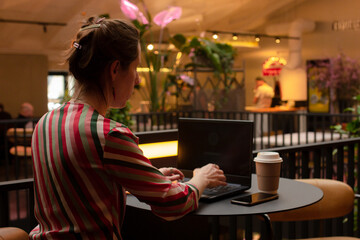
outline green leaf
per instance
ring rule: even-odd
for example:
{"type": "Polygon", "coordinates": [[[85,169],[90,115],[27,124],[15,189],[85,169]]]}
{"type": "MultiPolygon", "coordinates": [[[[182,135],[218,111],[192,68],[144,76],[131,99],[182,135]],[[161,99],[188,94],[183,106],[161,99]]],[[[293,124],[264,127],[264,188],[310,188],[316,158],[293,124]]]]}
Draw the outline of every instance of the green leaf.
{"type": "Polygon", "coordinates": [[[342,125],[340,124],[336,124],[338,125],[330,126],[331,129],[337,130],[341,130],[342,129],[342,125]]]}
{"type": "Polygon", "coordinates": [[[222,68],[219,55],[216,53],[212,53],[214,54],[211,54],[208,56],[211,60],[214,66],[217,71],[222,72],[222,68]]]}
{"type": "Polygon", "coordinates": [[[334,150],[333,148],[332,155],[335,155],[338,151],[338,149],[336,147],[334,150]]]}
{"type": "Polygon", "coordinates": [[[201,46],[201,44],[199,40],[197,40],[199,39],[195,37],[193,38],[192,39],[189,44],[189,47],[194,48],[201,46]]]}
{"type": "Polygon", "coordinates": [[[349,107],[343,110],[345,111],[342,112],[355,112],[355,109],[351,107],[349,107]]]}
{"type": "Polygon", "coordinates": [[[182,34],[177,34],[175,35],[171,38],[169,40],[177,49],[181,50],[182,48],[186,43],[186,37],[182,34]]]}
{"type": "Polygon", "coordinates": [[[354,96],[353,99],[359,101],[360,101],[360,95],[356,95],[358,96],[354,96]]]}

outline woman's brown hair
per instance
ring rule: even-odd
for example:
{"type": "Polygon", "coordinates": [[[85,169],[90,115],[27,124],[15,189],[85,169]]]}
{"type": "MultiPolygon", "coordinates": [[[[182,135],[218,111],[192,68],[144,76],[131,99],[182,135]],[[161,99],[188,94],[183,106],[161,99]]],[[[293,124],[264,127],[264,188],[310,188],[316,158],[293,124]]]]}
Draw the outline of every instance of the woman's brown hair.
{"type": "Polygon", "coordinates": [[[90,17],[86,24],[81,27],[77,34],[72,47],[69,52],[69,56],[67,60],[69,64],[69,70],[81,87],[82,91],[91,92],[99,92],[103,97],[106,104],[107,100],[104,93],[106,84],[103,79],[103,75],[113,61],[119,60],[121,65],[122,69],[126,70],[129,66],[138,56],[139,33],[137,29],[130,23],[123,20],[113,20],[90,17]]]}

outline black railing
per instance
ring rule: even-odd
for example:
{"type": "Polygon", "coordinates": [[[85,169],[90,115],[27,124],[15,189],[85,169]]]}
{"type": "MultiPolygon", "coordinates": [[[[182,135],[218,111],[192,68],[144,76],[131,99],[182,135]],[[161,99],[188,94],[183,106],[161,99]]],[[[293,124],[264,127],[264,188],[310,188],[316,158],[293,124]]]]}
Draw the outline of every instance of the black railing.
{"type": "MultiPolygon", "coordinates": [[[[293,179],[310,178],[322,178],[335,179],[346,182],[353,188],[355,193],[359,193],[358,185],[360,177],[357,173],[360,169],[360,150],[359,148],[360,138],[353,138],[329,142],[317,143],[295,146],[290,146],[261,150],[264,151],[278,151],[283,159],[282,174],[280,176],[293,179]]],[[[360,236],[360,214],[357,210],[360,204],[355,200],[353,211],[345,217],[326,220],[296,223],[276,223],[274,227],[276,239],[304,237],[329,236],[341,235],[346,236],[360,236]]],[[[11,181],[0,183],[0,204],[1,208],[0,215],[0,226],[18,226],[27,229],[34,226],[33,208],[29,208],[30,213],[26,215],[25,219],[12,219],[8,216],[12,212],[5,206],[9,204],[9,190],[19,190],[25,188],[29,191],[25,198],[20,195],[16,195],[14,202],[21,201],[26,198],[27,206],[33,206],[32,183],[32,179],[25,179],[27,180],[11,181]],[[25,222],[30,223],[27,225],[15,225],[25,222]]],[[[176,140],[177,136],[175,129],[174,130],[162,131],[139,133],[139,136],[143,139],[142,143],[176,140]]],[[[252,231],[253,226],[248,222],[245,223],[247,231],[252,231]]],[[[257,150],[252,152],[254,157],[259,151],[257,150]]],[[[15,211],[14,217],[22,215],[15,211]]],[[[152,163],[157,164],[157,160],[155,158],[152,163]]]]}
{"type": "Polygon", "coordinates": [[[37,224],[34,214],[34,202],[33,179],[31,178],[29,179],[25,179],[10,181],[0,182],[0,227],[6,227],[11,226],[18,227],[28,232],[30,232],[37,224]]]}
{"type": "MultiPolygon", "coordinates": [[[[144,113],[131,115],[134,124],[130,126],[133,132],[144,132],[177,129],[179,117],[228,119],[249,120],[254,121],[254,150],[285,146],[294,146],[308,143],[323,142],[348,138],[349,136],[336,133],[329,127],[338,123],[345,123],[359,116],[348,114],[319,114],[292,112],[269,112],[265,113],[240,111],[225,112],[221,111],[214,112],[200,111],[183,111],[181,112],[144,113]]],[[[31,177],[32,173],[30,151],[31,134],[32,128],[28,129],[22,126],[29,120],[0,120],[0,181],[18,179],[31,177]]],[[[33,119],[34,125],[38,119],[33,119]]]]}
{"type": "Polygon", "coordinates": [[[200,111],[184,111],[180,112],[148,113],[140,113],[131,115],[134,124],[129,127],[135,132],[154,131],[172,129],[178,129],[178,117],[203,118],[232,119],[245,120],[250,120],[254,121],[254,149],[260,149],[274,147],[298,145],[307,143],[322,142],[347,138],[348,136],[334,132],[330,127],[339,123],[346,123],[359,116],[348,114],[323,114],[292,112],[260,112],[236,111],[228,112],[218,111],[214,112],[200,111]]]}

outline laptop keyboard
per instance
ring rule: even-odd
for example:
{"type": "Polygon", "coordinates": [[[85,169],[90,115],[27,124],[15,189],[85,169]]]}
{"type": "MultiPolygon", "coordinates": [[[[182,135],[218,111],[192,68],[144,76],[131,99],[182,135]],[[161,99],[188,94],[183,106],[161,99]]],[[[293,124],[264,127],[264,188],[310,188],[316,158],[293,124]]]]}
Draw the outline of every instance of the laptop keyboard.
{"type": "Polygon", "coordinates": [[[206,188],[203,193],[203,195],[208,196],[221,195],[223,193],[227,193],[227,192],[241,188],[241,186],[242,185],[229,183],[225,186],[219,186],[212,188],[206,188]]]}

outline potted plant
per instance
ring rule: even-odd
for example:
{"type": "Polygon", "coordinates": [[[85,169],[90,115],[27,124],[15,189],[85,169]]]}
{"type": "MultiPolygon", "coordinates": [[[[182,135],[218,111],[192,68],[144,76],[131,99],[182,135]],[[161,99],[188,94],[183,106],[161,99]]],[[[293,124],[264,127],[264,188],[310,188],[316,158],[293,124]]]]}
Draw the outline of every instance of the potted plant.
{"type": "MultiPolygon", "coordinates": [[[[224,88],[222,92],[216,93],[221,95],[220,101],[214,102],[218,109],[227,101],[227,93],[229,92],[233,79],[231,75],[233,72],[234,57],[236,56],[236,51],[230,44],[217,43],[205,38],[194,37],[189,40],[182,34],[175,34],[169,41],[184,55],[189,57],[191,62],[186,64],[183,66],[180,65],[176,67],[186,71],[189,70],[195,71],[202,68],[210,69],[213,73],[214,77],[223,82],[224,88]]],[[[189,81],[188,77],[183,76],[183,74],[169,74],[168,79],[168,86],[177,85],[180,92],[183,88],[183,85],[188,86],[193,90],[199,86],[194,86],[194,80],[189,81]]],[[[218,84],[215,84],[215,91],[218,91],[218,84]]]]}
{"type": "MultiPolygon", "coordinates": [[[[344,112],[348,112],[358,115],[354,119],[348,122],[343,123],[332,126],[331,125],[331,129],[335,130],[335,132],[342,134],[346,134],[350,137],[359,137],[360,135],[360,105],[356,103],[356,107],[350,107],[345,109],[344,112]]],[[[360,103],[360,95],[356,95],[358,96],[353,97],[353,101],[354,100],[358,103],[360,103]]]]}

